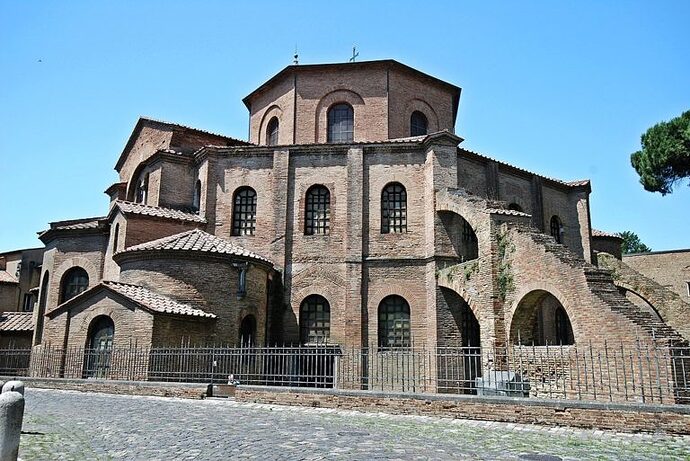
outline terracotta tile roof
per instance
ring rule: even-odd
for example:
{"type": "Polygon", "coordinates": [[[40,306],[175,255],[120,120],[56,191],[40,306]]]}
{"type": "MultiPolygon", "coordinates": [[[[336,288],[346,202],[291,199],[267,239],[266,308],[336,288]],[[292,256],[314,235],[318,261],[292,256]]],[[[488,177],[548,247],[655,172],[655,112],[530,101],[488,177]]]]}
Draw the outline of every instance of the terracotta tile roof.
{"type": "Polygon", "coordinates": [[[4,270],[0,270],[0,283],[9,283],[14,284],[18,283],[18,281],[16,277],[4,270]]]}
{"type": "Polygon", "coordinates": [[[216,315],[174,300],[165,296],[155,293],[146,288],[140,286],[110,281],[102,281],[102,285],[109,288],[139,305],[144,308],[152,312],[196,317],[211,318],[216,318],[216,315]]]}
{"type": "Polygon", "coordinates": [[[106,217],[102,216],[100,217],[96,217],[68,220],[58,221],[50,223],[50,228],[46,230],[38,232],[39,239],[42,239],[52,233],[64,231],[85,231],[104,229],[107,227],[106,217]]]}
{"type": "Polygon", "coordinates": [[[15,332],[26,331],[33,331],[33,322],[32,320],[33,312],[4,312],[0,314],[0,331],[11,331],[15,332]]]}
{"type": "Polygon", "coordinates": [[[592,228],[591,232],[593,237],[605,237],[622,238],[619,234],[615,233],[609,233],[599,230],[592,228]]]}
{"type": "Polygon", "coordinates": [[[125,214],[129,213],[146,216],[187,221],[201,223],[206,223],[206,219],[198,214],[169,208],[160,207],[145,205],[144,204],[118,200],[115,205],[125,214]]]}
{"type": "Polygon", "coordinates": [[[588,180],[566,181],[537,174],[525,169],[496,159],[484,154],[459,146],[458,151],[465,152],[477,157],[483,158],[483,159],[495,162],[500,165],[503,165],[507,167],[530,175],[534,175],[555,183],[571,187],[577,187],[588,186],[591,182],[588,180]]]}
{"type": "Polygon", "coordinates": [[[506,209],[498,208],[492,208],[487,210],[489,213],[494,214],[514,216],[527,217],[531,217],[531,215],[530,214],[515,210],[506,209]]]}
{"type": "Polygon", "coordinates": [[[269,259],[236,245],[229,241],[197,229],[192,230],[148,242],[130,247],[119,254],[126,253],[144,251],[166,250],[191,251],[206,253],[224,254],[245,257],[265,262],[269,264],[273,265],[269,259]]]}
{"type": "Polygon", "coordinates": [[[89,229],[96,229],[99,225],[98,219],[93,221],[64,225],[57,226],[52,229],[66,230],[89,229]]]}

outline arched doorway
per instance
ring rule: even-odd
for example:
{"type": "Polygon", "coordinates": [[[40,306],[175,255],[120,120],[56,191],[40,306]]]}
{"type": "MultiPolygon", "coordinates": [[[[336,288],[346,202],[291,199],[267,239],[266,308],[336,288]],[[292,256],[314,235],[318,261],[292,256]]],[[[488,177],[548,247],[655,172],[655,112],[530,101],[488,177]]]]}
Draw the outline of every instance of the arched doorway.
{"type": "Polygon", "coordinates": [[[481,340],[480,325],[478,319],[465,299],[453,290],[439,286],[439,291],[437,311],[437,330],[438,352],[437,366],[438,372],[439,392],[473,394],[476,386],[476,378],[482,376],[481,340]]]}
{"type": "Polygon", "coordinates": [[[239,335],[240,343],[242,347],[250,347],[255,345],[257,324],[255,316],[251,314],[247,314],[243,319],[241,323],[239,331],[239,335]]]}
{"type": "Polygon", "coordinates": [[[95,318],[91,323],[89,328],[85,353],[85,366],[84,373],[85,377],[100,378],[105,378],[109,376],[115,326],[112,320],[109,316],[102,315],[95,318]]]}
{"type": "Polygon", "coordinates": [[[516,309],[511,323],[510,334],[510,340],[512,344],[541,346],[550,345],[570,345],[575,344],[575,338],[569,317],[564,307],[554,295],[544,290],[534,290],[523,297],[516,309]]]}

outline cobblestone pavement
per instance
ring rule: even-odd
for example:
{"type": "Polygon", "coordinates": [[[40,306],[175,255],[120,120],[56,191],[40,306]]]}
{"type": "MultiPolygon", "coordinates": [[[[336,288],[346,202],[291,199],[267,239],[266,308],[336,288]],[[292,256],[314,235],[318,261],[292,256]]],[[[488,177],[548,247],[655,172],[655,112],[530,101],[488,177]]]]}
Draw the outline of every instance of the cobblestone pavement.
{"type": "Polygon", "coordinates": [[[24,460],[83,460],[98,459],[175,460],[179,459],[342,460],[396,459],[401,460],[437,460],[460,459],[545,461],[595,459],[614,460],[671,459],[690,460],[690,436],[671,436],[659,434],[623,434],[599,431],[413,416],[397,416],[349,411],[242,403],[226,400],[188,400],[154,397],[123,396],[67,391],[28,389],[26,393],[26,410],[19,457],[24,460]]]}

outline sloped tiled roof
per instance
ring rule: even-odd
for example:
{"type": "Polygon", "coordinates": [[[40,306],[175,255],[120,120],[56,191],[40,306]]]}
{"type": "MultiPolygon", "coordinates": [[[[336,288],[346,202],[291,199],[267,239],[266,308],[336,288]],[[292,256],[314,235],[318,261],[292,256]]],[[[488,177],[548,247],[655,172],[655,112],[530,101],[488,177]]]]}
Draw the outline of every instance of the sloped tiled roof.
{"type": "Polygon", "coordinates": [[[0,283],[9,283],[14,284],[18,283],[18,280],[11,274],[4,270],[0,270],[0,283]]]}
{"type": "Polygon", "coordinates": [[[11,331],[15,332],[26,331],[33,331],[32,312],[4,312],[0,314],[0,331],[11,331]]]}
{"type": "Polygon", "coordinates": [[[37,233],[39,237],[42,240],[56,233],[75,231],[86,231],[90,232],[94,230],[105,229],[107,225],[104,215],[100,217],[95,217],[51,222],[49,229],[37,233]]]}
{"type": "Polygon", "coordinates": [[[168,250],[187,251],[206,253],[224,254],[245,257],[265,262],[272,265],[270,260],[258,254],[236,245],[229,241],[197,229],[192,230],[133,246],[121,253],[131,253],[143,251],[168,250]]]}
{"type": "Polygon", "coordinates": [[[117,200],[116,205],[123,213],[128,214],[128,213],[146,216],[187,221],[201,223],[206,223],[206,219],[198,214],[169,208],[159,207],[146,205],[139,203],[117,200]]]}
{"type": "Polygon", "coordinates": [[[599,230],[592,228],[592,236],[595,237],[607,237],[618,238],[622,238],[619,234],[615,233],[609,233],[599,230]]]}
{"type": "Polygon", "coordinates": [[[160,313],[180,315],[209,318],[216,318],[216,315],[204,311],[186,304],[181,303],[159,294],[153,292],[146,288],[140,286],[110,281],[103,281],[101,284],[107,287],[138,304],[144,308],[151,311],[160,313]]]}
{"type": "Polygon", "coordinates": [[[498,208],[493,208],[487,210],[489,213],[503,215],[514,216],[527,217],[531,217],[531,215],[530,214],[515,210],[506,209],[498,208]]]}

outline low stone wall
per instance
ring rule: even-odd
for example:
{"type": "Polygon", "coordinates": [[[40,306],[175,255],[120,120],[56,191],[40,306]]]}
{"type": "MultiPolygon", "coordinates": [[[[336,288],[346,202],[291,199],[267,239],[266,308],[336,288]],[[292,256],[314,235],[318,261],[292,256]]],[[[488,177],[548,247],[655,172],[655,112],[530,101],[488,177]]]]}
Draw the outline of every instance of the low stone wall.
{"type": "MultiPolygon", "coordinates": [[[[618,403],[589,402],[566,400],[547,400],[532,398],[486,397],[440,394],[422,394],[390,393],[370,391],[248,386],[241,385],[235,389],[235,401],[343,409],[406,415],[420,415],[516,423],[603,429],[627,432],[664,432],[678,434],[690,434],[690,406],[618,403]]],[[[143,395],[198,399],[207,397],[208,385],[202,384],[39,378],[22,378],[27,388],[43,388],[135,395],[143,395]]]]}
{"type": "MultiPolygon", "coordinates": [[[[200,399],[206,397],[208,384],[171,383],[126,381],[90,379],[29,378],[21,378],[27,388],[38,388],[68,390],[128,395],[137,395],[170,397],[192,399],[200,399]]],[[[3,380],[8,380],[13,378],[0,377],[3,380]]]]}
{"type": "Polygon", "coordinates": [[[649,405],[550,400],[501,397],[456,396],[432,394],[399,394],[358,391],[282,388],[250,386],[239,386],[234,396],[237,401],[330,408],[350,409],[359,411],[434,416],[517,423],[604,429],[628,432],[665,432],[679,434],[690,434],[690,406],[668,405],[649,405]]]}

